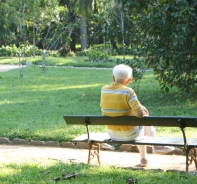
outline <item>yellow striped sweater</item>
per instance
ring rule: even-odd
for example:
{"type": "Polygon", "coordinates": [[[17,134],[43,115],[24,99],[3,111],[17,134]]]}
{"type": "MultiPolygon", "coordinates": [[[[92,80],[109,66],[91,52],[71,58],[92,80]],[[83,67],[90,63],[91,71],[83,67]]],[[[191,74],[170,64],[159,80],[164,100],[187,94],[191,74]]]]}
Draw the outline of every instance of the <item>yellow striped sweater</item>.
{"type": "MultiPolygon", "coordinates": [[[[100,105],[102,113],[102,115],[113,117],[122,116],[126,116],[130,115],[131,116],[136,114],[134,113],[141,111],[142,109],[140,102],[139,102],[135,93],[132,88],[127,87],[122,84],[117,84],[113,83],[115,84],[103,86],[101,90],[101,100],[100,105]]],[[[131,130],[135,127],[131,126],[122,126],[110,125],[106,125],[107,128],[114,131],[126,131],[131,130]]]]}

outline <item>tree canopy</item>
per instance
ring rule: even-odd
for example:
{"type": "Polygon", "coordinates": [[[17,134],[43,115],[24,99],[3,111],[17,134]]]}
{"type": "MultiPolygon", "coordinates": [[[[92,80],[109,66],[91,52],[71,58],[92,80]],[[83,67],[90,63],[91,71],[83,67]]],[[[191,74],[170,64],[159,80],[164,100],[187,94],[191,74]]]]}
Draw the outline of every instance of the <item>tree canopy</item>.
{"type": "Polygon", "coordinates": [[[136,55],[154,69],[154,73],[162,88],[166,93],[171,88],[175,86],[179,88],[181,92],[196,94],[197,92],[197,13],[197,1],[193,0],[176,0],[172,1],[168,0],[150,0],[143,4],[143,1],[122,1],[125,7],[129,12],[133,26],[131,30],[133,39],[132,47],[136,55]]]}
{"type": "Polygon", "coordinates": [[[22,36],[26,37],[23,40],[42,48],[57,49],[63,45],[68,49],[76,50],[75,45],[81,41],[82,49],[87,48],[92,44],[103,43],[108,40],[115,50],[123,55],[129,54],[134,56],[133,65],[139,67],[145,64],[149,67],[153,68],[155,76],[161,86],[162,90],[167,93],[173,87],[179,88],[181,92],[195,94],[197,93],[197,0],[149,0],[145,1],[141,0],[136,1],[118,0],[90,0],[86,1],[72,0],[51,0],[47,1],[43,0],[37,0],[33,1],[25,0],[10,0],[8,1],[0,0],[0,11],[1,15],[0,22],[0,45],[18,44],[22,36]],[[122,45],[122,49],[118,48],[118,45],[122,45]]]}

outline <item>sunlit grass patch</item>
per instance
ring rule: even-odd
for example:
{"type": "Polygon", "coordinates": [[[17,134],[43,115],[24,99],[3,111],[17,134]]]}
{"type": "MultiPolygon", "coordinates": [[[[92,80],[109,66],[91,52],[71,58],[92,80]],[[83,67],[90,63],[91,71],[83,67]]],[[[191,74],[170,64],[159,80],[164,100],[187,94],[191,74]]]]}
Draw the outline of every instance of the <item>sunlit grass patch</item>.
{"type": "Polygon", "coordinates": [[[127,179],[134,179],[140,183],[150,183],[155,184],[162,183],[160,184],[172,183],[176,183],[180,184],[191,183],[196,180],[196,175],[189,174],[183,174],[180,172],[163,172],[151,170],[144,171],[142,170],[132,170],[128,168],[119,168],[111,166],[96,166],[83,164],[63,163],[57,160],[43,159],[36,159],[18,158],[18,157],[13,160],[12,159],[8,159],[7,163],[2,163],[0,159],[1,167],[0,180],[2,184],[14,184],[18,183],[33,184],[37,183],[41,184],[52,183],[60,183],[73,184],[77,183],[96,184],[104,184],[109,183],[113,184],[116,183],[121,184],[125,184],[127,179]],[[69,179],[65,179],[64,177],[70,174],[75,174],[76,176],[69,179]]]}
{"type": "MultiPolygon", "coordinates": [[[[0,115],[1,123],[0,136],[10,138],[11,140],[15,138],[21,138],[29,140],[43,140],[70,141],[70,140],[86,131],[82,126],[68,126],[63,118],[63,114],[72,115],[83,115],[87,114],[92,115],[101,115],[100,104],[100,91],[102,86],[108,84],[112,83],[112,70],[110,69],[105,70],[79,68],[81,69],[58,67],[49,67],[44,73],[39,66],[25,67],[24,78],[19,78],[19,69],[1,73],[2,79],[0,79],[0,115]]],[[[154,79],[152,70],[147,71],[140,83],[132,82],[128,85],[135,90],[141,103],[147,107],[151,116],[197,116],[197,101],[194,96],[193,99],[187,97],[187,95],[179,96],[176,89],[173,89],[170,94],[163,94],[160,89],[158,83],[154,79]]],[[[180,130],[171,128],[168,129],[164,127],[165,128],[157,128],[157,132],[158,136],[181,136],[180,130]]],[[[104,126],[102,127],[93,127],[92,131],[102,132],[106,131],[104,126]]],[[[196,133],[196,129],[189,129],[189,136],[195,137],[196,133]]]]}

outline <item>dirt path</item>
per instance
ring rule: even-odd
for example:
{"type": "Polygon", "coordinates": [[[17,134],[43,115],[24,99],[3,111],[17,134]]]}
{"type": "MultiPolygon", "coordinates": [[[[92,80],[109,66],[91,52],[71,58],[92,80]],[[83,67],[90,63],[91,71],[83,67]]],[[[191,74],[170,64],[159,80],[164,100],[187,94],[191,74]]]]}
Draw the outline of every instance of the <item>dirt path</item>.
{"type": "MultiPolygon", "coordinates": [[[[12,161],[20,160],[20,158],[27,158],[27,160],[38,159],[42,160],[43,159],[55,159],[65,163],[75,162],[76,163],[87,163],[88,151],[87,149],[58,148],[42,146],[38,147],[39,146],[19,145],[8,145],[0,144],[0,153],[1,157],[0,160],[0,164],[4,162],[8,162],[8,160],[12,161]]],[[[101,151],[100,153],[101,161],[102,165],[110,166],[123,167],[128,167],[134,169],[141,169],[135,166],[139,164],[139,153],[124,152],[114,151],[101,151]]],[[[167,155],[147,154],[148,163],[149,163],[145,170],[153,169],[164,170],[162,171],[172,170],[185,171],[185,160],[186,162],[185,156],[171,155],[167,155]]],[[[193,171],[196,172],[194,163],[189,167],[189,171],[193,171]]],[[[91,164],[98,165],[96,157],[91,164]]]]}
{"type": "Polygon", "coordinates": [[[0,72],[5,72],[10,70],[19,68],[19,66],[18,65],[14,65],[4,64],[6,65],[2,64],[4,65],[0,64],[0,72]]]}

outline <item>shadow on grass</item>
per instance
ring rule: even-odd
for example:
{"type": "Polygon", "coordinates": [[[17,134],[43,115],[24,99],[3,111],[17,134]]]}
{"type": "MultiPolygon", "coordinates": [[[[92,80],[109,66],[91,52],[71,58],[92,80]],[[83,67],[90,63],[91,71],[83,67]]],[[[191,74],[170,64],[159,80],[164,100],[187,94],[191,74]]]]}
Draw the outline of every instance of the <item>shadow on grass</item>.
{"type": "MultiPolygon", "coordinates": [[[[76,136],[86,132],[79,126],[67,126],[63,118],[63,114],[72,115],[85,115],[83,114],[97,115],[101,115],[100,104],[100,91],[102,86],[112,82],[111,70],[94,70],[84,69],[62,68],[49,68],[46,73],[43,73],[39,67],[33,66],[25,68],[25,74],[23,79],[17,77],[20,71],[12,71],[1,74],[2,78],[0,87],[0,114],[1,124],[0,135],[1,137],[18,138],[40,140],[69,141],[76,136]]],[[[172,90],[171,93],[166,95],[161,92],[157,83],[153,78],[151,70],[143,79],[138,90],[136,92],[141,103],[146,106],[149,111],[151,116],[196,116],[196,110],[197,104],[196,99],[189,98],[185,95],[179,97],[176,90],[172,90]]],[[[128,85],[136,89],[136,84],[132,83],[128,85]]],[[[105,128],[98,128],[97,131],[103,131],[105,128]]]]}
{"type": "Polygon", "coordinates": [[[137,179],[141,183],[150,183],[155,184],[162,183],[160,184],[173,183],[188,183],[193,182],[196,177],[197,176],[189,174],[185,175],[179,172],[169,172],[151,171],[135,170],[131,170],[128,168],[103,167],[94,166],[83,164],[67,164],[55,161],[47,161],[45,162],[40,162],[34,163],[36,162],[28,161],[31,163],[27,163],[19,164],[13,163],[5,165],[1,166],[0,180],[2,184],[14,184],[18,183],[33,184],[37,183],[41,184],[50,183],[68,183],[68,184],[72,183],[97,184],[104,184],[109,183],[114,184],[118,183],[119,184],[125,184],[128,178],[133,179],[137,179]],[[66,179],[64,177],[69,175],[74,173],[75,177],[71,177],[66,179]]]}

